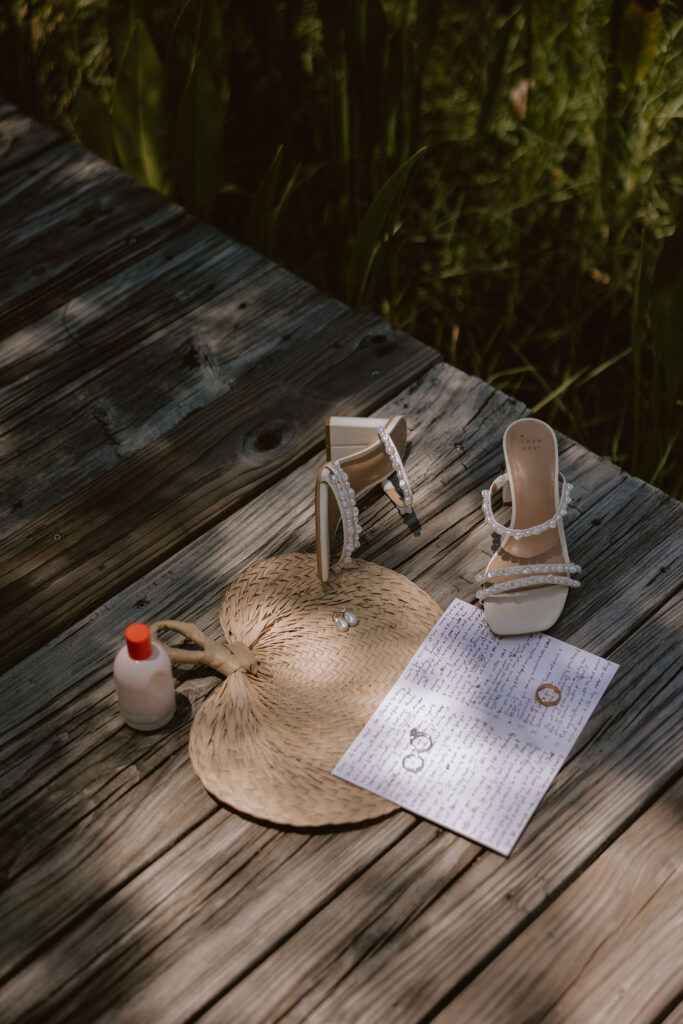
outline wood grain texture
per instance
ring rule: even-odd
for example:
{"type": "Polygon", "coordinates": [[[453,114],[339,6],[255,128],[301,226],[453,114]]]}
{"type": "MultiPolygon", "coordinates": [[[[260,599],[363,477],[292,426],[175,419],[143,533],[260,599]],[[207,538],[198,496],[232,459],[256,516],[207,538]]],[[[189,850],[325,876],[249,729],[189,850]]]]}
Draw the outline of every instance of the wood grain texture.
{"type": "MultiPolygon", "coordinates": [[[[556,633],[621,662],[622,668],[512,858],[508,862],[401,812],[375,828],[328,836],[282,835],[292,859],[259,844],[270,831],[215,807],[190,773],[185,747],[187,726],[181,715],[173,730],[149,738],[130,733],[118,720],[108,672],[116,636],[131,618],[181,615],[218,637],[217,610],[221,593],[243,566],[274,552],[312,547],[311,494],[317,459],[295,471],[3,677],[3,810],[10,829],[3,865],[3,969],[12,975],[1,998],[27,1019],[147,1019],[182,1020],[199,1013],[212,1020],[271,1020],[284,1014],[293,1020],[415,1020],[443,1001],[544,910],[668,784],[675,769],[669,754],[680,730],[679,653],[675,640],[680,614],[681,563],[669,540],[681,521],[676,503],[570,443],[562,443],[562,466],[578,486],[568,534],[570,551],[586,568],[584,589],[572,597],[556,633]],[[217,875],[221,844],[231,850],[237,828],[235,871],[217,875]],[[246,866],[253,846],[259,882],[246,866]],[[643,660],[641,651],[655,649],[658,657],[643,660]]],[[[451,368],[440,366],[386,407],[407,414],[412,444],[407,463],[418,501],[419,524],[406,524],[377,493],[363,500],[363,554],[407,573],[444,604],[455,596],[473,599],[473,576],[485,560],[489,539],[482,527],[478,492],[499,470],[501,432],[521,410],[515,402],[451,368]]],[[[180,688],[192,704],[213,685],[210,678],[186,676],[180,688]]]]}
{"type": "Polygon", "coordinates": [[[680,812],[683,805],[683,785],[679,782],[652,806],[487,967],[475,980],[435,1018],[436,1024],[516,1024],[521,1020],[542,1020],[552,1024],[581,1024],[586,1021],[599,1021],[603,1024],[638,1024],[659,1019],[679,993],[681,982],[681,950],[683,946],[683,868],[680,857],[680,812]]]}
{"type": "MultiPolygon", "coordinates": [[[[58,309],[76,294],[107,278],[149,250],[158,231],[160,241],[175,222],[196,222],[177,207],[133,182],[119,171],[96,162],[86,184],[74,179],[83,169],[83,153],[73,147],[70,162],[64,161],[61,148],[35,158],[44,163],[51,154],[56,162],[52,175],[43,174],[22,182],[22,193],[6,205],[0,205],[0,296],[0,336],[26,328],[52,310],[58,309]]],[[[6,190],[8,185],[0,173],[0,182],[6,190]]]]}
{"type": "Polygon", "coordinates": [[[0,175],[7,176],[9,171],[25,164],[49,148],[62,145],[63,141],[52,131],[19,113],[12,104],[0,100],[0,175]]]}
{"type": "MultiPolygon", "coordinates": [[[[126,403],[144,390],[145,377],[121,397],[120,414],[113,415],[116,400],[100,392],[105,431],[116,439],[120,429],[125,445],[111,468],[99,466],[85,485],[0,541],[0,557],[6,566],[0,598],[10,606],[7,623],[16,637],[14,656],[31,649],[144,570],[178,548],[316,449],[321,443],[320,424],[328,412],[361,414],[433,363],[437,355],[371,316],[347,311],[321,326],[318,303],[310,302],[280,321],[279,306],[274,308],[271,338],[274,343],[286,324],[288,337],[267,361],[261,362],[258,344],[252,347],[255,357],[250,366],[238,355],[235,379],[230,385],[213,384],[213,397],[203,405],[191,398],[185,408],[180,399],[185,388],[181,351],[176,399],[153,417],[146,402],[148,435],[126,403]],[[136,441],[126,450],[125,430],[131,421],[136,441]]],[[[261,329],[268,330],[266,310],[261,329]]],[[[255,303],[257,298],[246,288],[245,293],[255,303]]],[[[97,417],[97,404],[87,414],[97,417]]],[[[13,652],[5,650],[3,664],[13,652]]],[[[150,346],[151,360],[159,358],[150,346]]]]}
{"type": "Polygon", "coordinates": [[[417,377],[439,358],[436,353],[366,313],[352,311],[195,219],[109,165],[9,110],[0,119],[4,142],[0,149],[0,410],[0,439],[5,503],[0,519],[0,554],[4,569],[0,600],[9,609],[6,624],[16,638],[13,651],[5,647],[0,666],[20,658],[322,446],[319,423],[327,411],[365,412],[417,377]]]}
{"type": "Polygon", "coordinates": [[[32,522],[59,500],[66,500],[89,483],[217,397],[230,391],[239,375],[279,345],[279,302],[288,306],[293,334],[304,321],[308,329],[330,314],[330,307],[310,294],[310,290],[290,282],[289,289],[281,287],[256,256],[243,260],[231,250],[208,252],[204,239],[194,239],[206,262],[202,268],[190,269],[185,262],[185,238],[180,239],[182,252],[176,266],[168,250],[160,255],[168,260],[167,271],[156,253],[106,285],[85,295],[37,327],[8,339],[6,357],[27,367],[3,392],[4,402],[0,423],[9,452],[3,466],[10,506],[1,518],[5,537],[32,522]],[[259,305],[260,335],[245,358],[225,325],[227,338],[206,328],[193,307],[213,284],[224,322],[243,316],[247,293],[262,291],[268,297],[259,305]],[[186,291],[184,301],[173,296],[182,283],[186,291]]]}
{"type": "MultiPolygon", "coordinates": [[[[670,749],[680,742],[682,709],[676,666],[670,666],[657,720],[644,730],[639,719],[648,703],[647,694],[610,694],[613,718],[622,718],[622,730],[613,729],[602,743],[586,741],[584,750],[563,769],[509,861],[470,845],[469,858],[462,857],[467,869],[449,872],[447,850],[456,840],[432,827],[434,838],[444,843],[442,865],[423,855],[411,859],[410,871],[396,871],[394,853],[352,884],[212,1007],[205,1020],[246,1019],[247,1008],[257,1006],[250,1019],[257,1021],[422,1021],[456,986],[463,987],[478,970],[537,915],[616,833],[677,769],[665,752],[649,757],[641,750],[661,742],[670,749]],[[678,718],[679,726],[667,733],[670,715],[678,718]]],[[[636,633],[636,647],[652,642],[660,626],[672,622],[670,612],[661,623],[656,615],[653,630],[636,633]]],[[[652,687],[661,678],[654,669],[647,680],[652,687]]],[[[615,654],[621,662],[631,651],[620,647],[615,654]]],[[[675,817],[679,807],[667,801],[669,814],[675,817]]],[[[667,948],[665,956],[675,955],[676,946],[667,948]]]]}

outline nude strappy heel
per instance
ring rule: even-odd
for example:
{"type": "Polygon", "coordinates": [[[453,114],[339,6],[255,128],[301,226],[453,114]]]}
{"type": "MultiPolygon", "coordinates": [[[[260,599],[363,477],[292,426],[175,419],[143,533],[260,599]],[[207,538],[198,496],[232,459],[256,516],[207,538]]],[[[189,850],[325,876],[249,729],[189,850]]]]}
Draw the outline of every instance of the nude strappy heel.
{"type": "Polygon", "coordinates": [[[402,461],[407,439],[407,426],[404,416],[394,416],[389,418],[331,417],[326,420],[326,439],[327,461],[318,473],[315,490],[317,557],[318,574],[322,582],[328,581],[331,562],[335,570],[351,566],[353,553],[359,545],[361,529],[356,500],[379,483],[403,515],[413,512],[413,496],[402,461]],[[341,519],[344,538],[341,549],[333,554],[334,536],[341,519]],[[398,491],[389,477],[395,472],[398,483],[398,491]]]}
{"type": "Polygon", "coordinates": [[[493,532],[501,536],[501,544],[484,571],[475,577],[476,582],[485,584],[476,594],[483,603],[488,625],[498,635],[515,635],[547,630],[557,621],[564,607],[569,589],[581,586],[571,575],[581,572],[580,566],[570,562],[564,532],[563,519],[572,500],[570,495],[573,485],[559,472],[557,442],[554,432],[546,423],[534,418],[523,418],[509,425],[502,440],[507,471],[496,479],[489,490],[482,491],[482,504],[485,520],[493,532]],[[497,520],[492,511],[492,496],[501,488],[503,501],[512,505],[509,525],[505,526],[497,520]]]}

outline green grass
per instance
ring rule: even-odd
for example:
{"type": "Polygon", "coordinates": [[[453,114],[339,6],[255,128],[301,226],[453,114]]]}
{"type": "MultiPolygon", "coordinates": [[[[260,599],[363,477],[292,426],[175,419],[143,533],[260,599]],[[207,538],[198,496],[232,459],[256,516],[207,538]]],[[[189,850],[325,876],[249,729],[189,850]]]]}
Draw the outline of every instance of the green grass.
{"type": "Polygon", "coordinates": [[[443,352],[448,359],[520,398],[542,417],[607,458],[677,496],[683,495],[683,471],[676,455],[680,442],[683,372],[683,250],[681,216],[683,193],[683,24],[675,4],[578,2],[558,6],[534,0],[468,6],[431,0],[157,0],[14,1],[0,18],[0,87],[26,111],[49,121],[301,275],[349,303],[364,303],[443,352]]]}

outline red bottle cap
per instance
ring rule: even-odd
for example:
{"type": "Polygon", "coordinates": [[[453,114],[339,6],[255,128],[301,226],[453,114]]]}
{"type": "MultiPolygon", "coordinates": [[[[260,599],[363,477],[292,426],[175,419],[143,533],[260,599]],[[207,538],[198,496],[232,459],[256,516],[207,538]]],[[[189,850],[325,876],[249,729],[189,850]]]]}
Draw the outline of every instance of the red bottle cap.
{"type": "Polygon", "coordinates": [[[135,623],[128,626],[125,631],[125,636],[128,652],[131,658],[135,660],[145,660],[150,657],[152,653],[151,634],[148,626],[141,623],[135,623]]]}

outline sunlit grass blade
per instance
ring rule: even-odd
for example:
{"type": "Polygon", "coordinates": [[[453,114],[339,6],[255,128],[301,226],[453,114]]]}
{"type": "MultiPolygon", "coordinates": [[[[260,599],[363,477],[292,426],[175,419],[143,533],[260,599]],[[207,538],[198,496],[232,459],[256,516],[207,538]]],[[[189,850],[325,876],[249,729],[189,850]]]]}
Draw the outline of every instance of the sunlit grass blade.
{"type": "Polygon", "coordinates": [[[143,21],[138,19],[129,24],[129,34],[123,45],[114,88],[112,108],[112,127],[117,151],[122,167],[134,177],[163,193],[169,192],[171,187],[169,167],[169,124],[164,102],[164,79],[162,63],[143,21]]]}
{"type": "Polygon", "coordinates": [[[352,303],[358,303],[363,299],[376,258],[387,236],[392,234],[399,220],[402,206],[401,198],[413,169],[424,155],[426,149],[421,149],[405,161],[388,179],[381,187],[371,202],[361,222],[351,247],[348,260],[346,282],[347,300],[352,303]]]}
{"type": "Polygon", "coordinates": [[[569,375],[553,390],[536,404],[532,406],[532,410],[535,414],[548,405],[562,397],[574,383],[582,377],[585,372],[585,367],[569,375]]]}
{"type": "Polygon", "coordinates": [[[654,486],[656,483],[667,464],[672,451],[677,443],[680,435],[680,431],[677,431],[670,439],[658,463],[654,472],[650,478],[649,482],[654,486]]]}
{"type": "Polygon", "coordinates": [[[603,361],[596,367],[587,372],[577,385],[577,387],[581,387],[594,379],[629,355],[631,351],[630,345],[617,354],[603,361]]]}

